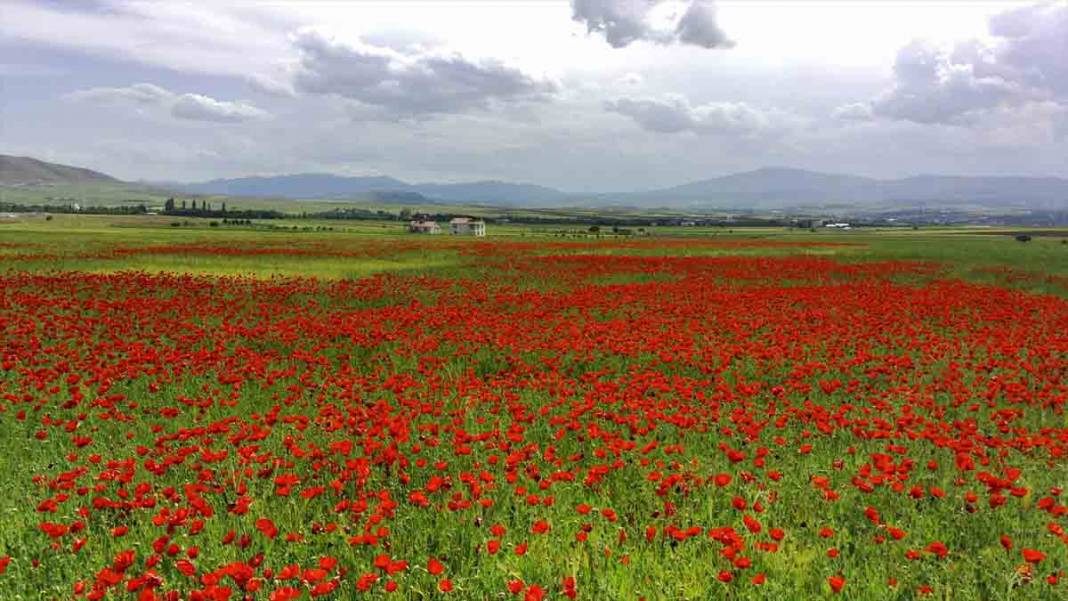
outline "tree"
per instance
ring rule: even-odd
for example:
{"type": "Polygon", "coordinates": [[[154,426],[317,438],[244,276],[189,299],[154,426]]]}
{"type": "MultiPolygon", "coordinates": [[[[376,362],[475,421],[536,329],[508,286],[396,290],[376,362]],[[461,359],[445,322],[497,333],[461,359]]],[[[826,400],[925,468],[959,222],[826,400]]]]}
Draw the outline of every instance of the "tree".
{"type": "Polygon", "coordinates": [[[175,207],[175,202],[173,197],[169,197],[165,202],[164,207],[164,211],[169,212],[174,211],[175,207]]]}
{"type": "Polygon", "coordinates": [[[412,211],[408,208],[402,208],[399,213],[399,220],[405,221],[410,220],[412,216],[412,211]]]}

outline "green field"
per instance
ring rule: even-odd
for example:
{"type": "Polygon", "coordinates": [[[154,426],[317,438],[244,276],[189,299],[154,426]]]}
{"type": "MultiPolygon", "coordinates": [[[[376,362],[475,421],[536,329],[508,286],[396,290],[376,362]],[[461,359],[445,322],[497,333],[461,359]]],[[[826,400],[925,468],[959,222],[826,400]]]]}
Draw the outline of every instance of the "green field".
{"type": "Polygon", "coordinates": [[[1032,231],[1032,241],[1017,242],[1012,229],[966,228],[816,231],[776,228],[651,227],[642,235],[590,234],[586,228],[490,225],[485,239],[407,234],[401,222],[270,220],[239,226],[169,216],[19,215],[0,223],[0,569],[0,599],[289,600],[304,599],[643,599],[650,601],[725,599],[1060,599],[1068,595],[1068,412],[1068,230],[1032,231]]]}
{"type": "MultiPolygon", "coordinates": [[[[407,233],[403,221],[261,220],[253,226],[210,226],[213,220],[159,216],[56,215],[48,221],[42,216],[20,215],[17,219],[0,220],[0,256],[8,257],[8,268],[102,271],[140,270],[191,273],[273,275],[302,275],[329,278],[350,278],[381,271],[449,269],[459,264],[456,245],[464,241],[447,235],[424,237],[407,233]],[[392,243],[418,242],[414,248],[388,251],[377,257],[352,257],[345,259],[283,255],[254,257],[166,254],[124,256],[120,259],[99,256],[110,249],[173,245],[264,245],[313,249],[323,244],[355,254],[369,244],[388,245],[392,243]]],[[[1029,243],[1016,242],[1012,235],[1033,230],[979,227],[866,229],[834,232],[813,232],[788,228],[648,227],[643,236],[593,235],[584,227],[538,226],[503,224],[490,226],[488,240],[515,240],[582,243],[575,252],[702,255],[800,252],[793,249],[658,246],[656,240],[761,241],[847,243],[838,247],[800,249],[807,254],[828,254],[845,261],[907,260],[936,262],[956,276],[971,280],[1008,282],[1035,292],[1063,293],[1068,275],[1068,228],[1039,230],[1029,243]],[[637,241],[637,248],[614,248],[616,242],[637,241]]]]}

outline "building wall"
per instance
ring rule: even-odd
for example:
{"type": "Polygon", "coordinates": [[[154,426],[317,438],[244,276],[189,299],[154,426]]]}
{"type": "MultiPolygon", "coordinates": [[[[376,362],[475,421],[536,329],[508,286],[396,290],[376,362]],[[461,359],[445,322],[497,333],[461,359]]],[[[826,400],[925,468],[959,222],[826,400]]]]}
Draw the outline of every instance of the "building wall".
{"type": "Polygon", "coordinates": [[[482,223],[472,223],[450,224],[450,232],[455,235],[460,235],[485,236],[485,222],[482,223]]]}
{"type": "Polygon", "coordinates": [[[434,226],[409,226],[408,230],[412,233],[433,234],[437,234],[441,231],[440,227],[434,226]]]}

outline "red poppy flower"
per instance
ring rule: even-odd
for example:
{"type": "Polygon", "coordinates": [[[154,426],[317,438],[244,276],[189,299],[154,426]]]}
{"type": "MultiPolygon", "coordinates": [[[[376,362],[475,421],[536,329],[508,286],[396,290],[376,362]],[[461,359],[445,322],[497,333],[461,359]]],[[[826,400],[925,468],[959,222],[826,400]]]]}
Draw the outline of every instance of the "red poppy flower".
{"type": "Polygon", "coordinates": [[[278,534],[278,530],[272,520],[265,518],[258,518],[255,524],[256,528],[265,536],[270,539],[274,539],[278,534]]]}
{"type": "Polygon", "coordinates": [[[828,577],[828,582],[831,588],[834,593],[839,593],[845,585],[846,581],[844,577],[840,575],[835,575],[828,577]]]}
{"type": "Polygon", "coordinates": [[[1033,549],[1023,548],[1021,550],[1021,554],[1024,560],[1029,563],[1036,564],[1041,562],[1045,559],[1046,555],[1041,551],[1033,549]]]}

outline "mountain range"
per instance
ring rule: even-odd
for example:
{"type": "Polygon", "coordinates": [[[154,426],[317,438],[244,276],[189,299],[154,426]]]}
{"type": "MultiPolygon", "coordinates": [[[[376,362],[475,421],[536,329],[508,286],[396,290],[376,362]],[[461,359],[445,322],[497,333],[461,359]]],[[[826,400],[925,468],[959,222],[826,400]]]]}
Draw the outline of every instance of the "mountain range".
{"type": "MultiPolygon", "coordinates": [[[[268,197],[296,199],[364,200],[406,204],[454,203],[528,207],[595,206],[664,207],[693,209],[748,209],[771,210],[789,208],[843,206],[874,208],[895,207],[1015,208],[1062,211],[1068,209],[1068,179],[1048,177],[922,175],[898,179],[880,179],[779,167],[772,167],[696,181],[672,187],[634,192],[594,194],[574,194],[538,185],[495,181],[480,181],[464,183],[410,183],[387,176],[354,177],[320,173],[219,179],[197,183],[159,182],[151,186],[181,194],[268,197]]],[[[38,186],[62,183],[119,183],[115,178],[87,169],[49,163],[30,158],[0,155],[0,186],[38,186]]]]}
{"type": "Polygon", "coordinates": [[[1004,208],[1012,207],[1047,210],[1068,210],[1068,179],[1048,177],[921,175],[904,178],[884,180],[857,176],[814,172],[797,169],[770,167],[685,184],[669,188],[636,193],[615,195],[615,201],[640,205],[655,202],[673,206],[715,206],[769,209],[835,205],[868,206],[886,205],[899,206],[940,206],[1004,208]]]}
{"type": "Polygon", "coordinates": [[[772,209],[833,205],[870,206],[884,204],[899,206],[967,206],[1000,208],[1013,207],[1050,210],[1068,209],[1068,179],[1025,177],[979,177],[924,175],[890,180],[772,167],[692,182],[673,187],[634,192],[577,195],[541,186],[494,181],[447,184],[433,183],[412,184],[389,177],[351,177],[323,174],[307,174],[224,179],[194,184],[179,184],[178,189],[187,193],[244,196],[274,196],[297,199],[355,199],[417,203],[441,202],[542,207],[567,205],[702,208],[735,208],[772,209]]]}

